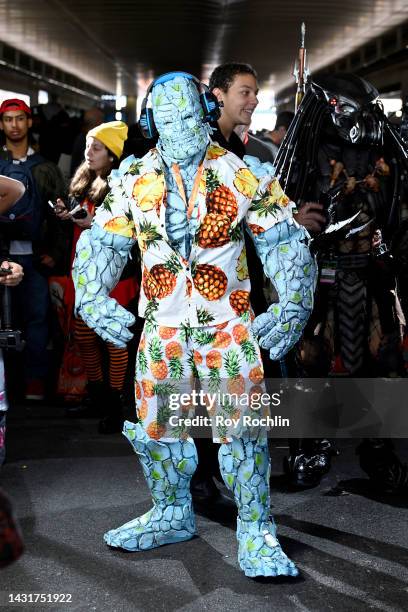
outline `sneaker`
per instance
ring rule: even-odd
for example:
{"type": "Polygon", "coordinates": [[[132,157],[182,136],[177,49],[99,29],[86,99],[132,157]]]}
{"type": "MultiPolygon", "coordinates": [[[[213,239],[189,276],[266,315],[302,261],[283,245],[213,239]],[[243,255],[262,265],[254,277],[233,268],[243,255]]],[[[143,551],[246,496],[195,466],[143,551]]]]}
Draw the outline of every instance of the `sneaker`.
{"type": "Polygon", "coordinates": [[[25,390],[25,400],[38,401],[43,401],[45,398],[45,389],[44,382],[38,379],[34,379],[27,382],[25,390]]]}

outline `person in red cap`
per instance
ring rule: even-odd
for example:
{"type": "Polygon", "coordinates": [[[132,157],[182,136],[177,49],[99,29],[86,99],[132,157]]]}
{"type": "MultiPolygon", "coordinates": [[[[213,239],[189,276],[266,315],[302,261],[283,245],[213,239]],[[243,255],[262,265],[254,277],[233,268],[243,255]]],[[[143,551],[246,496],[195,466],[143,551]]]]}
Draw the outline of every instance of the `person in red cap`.
{"type": "Polygon", "coordinates": [[[0,107],[0,126],[4,133],[6,141],[5,148],[13,154],[13,159],[19,159],[27,157],[28,145],[28,136],[29,130],[32,126],[31,111],[30,107],[22,100],[18,99],[8,99],[3,101],[0,107]]]}
{"type": "Polygon", "coordinates": [[[58,167],[45,159],[30,146],[29,131],[32,125],[31,109],[23,100],[15,98],[4,100],[0,106],[0,130],[4,132],[5,143],[0,152],[0,174],[21,180],[26,187],[25,198],[8,211],[7,216],[1,219],[3,228],[7,233],[10,257],[24,268],[24,279],[13,293],[13,308],[19,324],[25,332],[26,344],[24,351],[24,380],[25,400],[43,400],[46,379],[48,375],[49,307],[49,297],[47,276],[55,267],[63,251],[61,240],[64,238],[48,205],[48,200],[54,201],[65,192],[64,179],[58,167]]]}
{"type": "Polygon", "coordinates": [[[0,106],[0,115],[7,111],[18,110],[23,111],[27,116],[31,117],[32,112],[30,107],[26,104],[24,100],[16,98],[11,99],[7,99],[2,102],[0,106]]]}

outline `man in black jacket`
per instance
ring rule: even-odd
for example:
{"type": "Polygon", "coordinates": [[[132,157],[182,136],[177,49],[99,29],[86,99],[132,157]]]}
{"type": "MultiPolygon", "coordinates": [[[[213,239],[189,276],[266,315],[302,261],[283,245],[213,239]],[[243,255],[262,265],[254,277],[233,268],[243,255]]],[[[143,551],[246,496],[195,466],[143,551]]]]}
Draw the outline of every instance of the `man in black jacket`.
{"type": "MultiPolygon", "coordinates": [[[[210,76],[209,85],[210,90],[217,98],[221,107],[221,115],[217,122],[212,125],[213,130],[212,139],[221,146],[236,154],[241,159],[248,153],[244,144],[235,131],[238,126],[250,127],[252,116],[258,104],[258,89],[257,74],[251,65],[244,63],[225,63],[215,68],[210,76]]],[[[220,499],[220,493],[214,482],[213,477],[221,481],[218,465],[216,445],[203,438],[195,440],[199,457],[199,466],[192,480],[191,488],[194,502],[206,505],[220,499]]],[[[252,241],[246,237],[246,252],[251,281],[251,304],[256,315],[266,311],[268,306],[263,288],[263,271],[261,263],[256,254],[252,241]]],[[[322,205],[315,203],[306,203],[294,216],[298,222],[311,232],[319,231],[326,220],[322,213],[322,205]]],[[[279,375],[277,370],[264,350],[263,354],[265,375],[271,377],[279,375]]]]}

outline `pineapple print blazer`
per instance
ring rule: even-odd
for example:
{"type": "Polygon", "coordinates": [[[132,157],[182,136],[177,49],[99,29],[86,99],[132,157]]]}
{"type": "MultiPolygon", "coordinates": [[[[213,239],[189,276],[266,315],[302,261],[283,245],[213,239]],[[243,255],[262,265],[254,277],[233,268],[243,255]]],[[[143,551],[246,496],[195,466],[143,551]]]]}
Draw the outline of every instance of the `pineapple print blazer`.
{"type": "Polygon", "coordinates": [[[283,192],[277,180],[268,175],[260,179],[256,178],[242,160],[216,143],[210,143],[203,162],[204,166],[195,204],[198,208],[198,224],[189,259],[185,259],[173,249],[167,235],[165,223],[166,189],[163,169],[164,165],[158,150],[154,148],[141,159],[131,156],[124,160],[118,170],[112,172],[109,181],[111,189],[104,202],[98,209],[94,221],[106,231],[128,237],[138,241],[142,257],[142,284],[139,301],[139,315],[154,323],[171,327],[198,327],[226,322],[238,316],[248,322],[251,313],[249,298],[250,287],[243,232],[245,223],[252,234],[258,235],[291,216],[294,205],[283,192]]]}

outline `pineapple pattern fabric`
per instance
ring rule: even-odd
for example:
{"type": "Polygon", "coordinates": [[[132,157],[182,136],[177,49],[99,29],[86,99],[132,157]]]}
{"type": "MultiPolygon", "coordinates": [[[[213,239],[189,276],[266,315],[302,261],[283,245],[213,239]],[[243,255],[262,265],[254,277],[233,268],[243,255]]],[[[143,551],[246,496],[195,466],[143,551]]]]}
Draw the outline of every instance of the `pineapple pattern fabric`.
{"type": "Polygon", "coordinates": [[[143,159],[127,158],[111,176],[111,191],[95,216],[95,222],[106,231],[138,240],[143,260],[143,276],[139,307],[139,313],[153,329],[159,324],[171,327],[187,326],[200,327],[210,322],[218,324],[240,316],[244,322],[249,321],[250,307],[249,299],[250,285],[246,262],[243,233],[245,224],[257,237],[275,225],[291,217],[293,205],[282,191],[277,180],[268,176],[257,179],[235,155],[212,142],[207,148],[191,218],[183,230],[183,237],[190,235],[184,246],[174,238],[169,217],[177,207],[168,207],[169,171],[160,149],[152,149],[143,159]]]}
{"type": "MultiPolygon", "coordinates": [[[[137,415],[149,437],[158,440],[171,440],[188,437],[189,429],[182,421],[183,417],[194,418],[196,406],[191,402],[174,412],[171,407],[171,395],[179,396],[184,393],[191,395],[191,391],[198,385],[205,393],[218,399],[206,401],[206,409],[209,416],[220,415],[220,422],[229,418],[238,419],[245,414],[259,416],[259,412],[251,412],[251,398],[259,400],[259,395],[265,392],[263,381],[263,368],[258,345],[249,324],[236,317],[225,324],[204,326],[200,328],[159,326],[154,332],[145,328],[140,341],[136,363],[135,392],[137,415]],[[239,400],[243,396],[249,399],[244,402],[239,400]],[[172,415],[178,417],[174,420],[169,420],[172,415]]],[[[223,422],[216,424],[213,418],[212,438],[217,442],[227,442],[230,431],[223,422]]],[[[237,435],[236,427],[232,434],[237,435]]]]}

